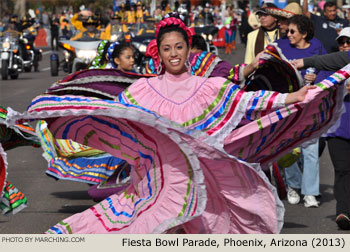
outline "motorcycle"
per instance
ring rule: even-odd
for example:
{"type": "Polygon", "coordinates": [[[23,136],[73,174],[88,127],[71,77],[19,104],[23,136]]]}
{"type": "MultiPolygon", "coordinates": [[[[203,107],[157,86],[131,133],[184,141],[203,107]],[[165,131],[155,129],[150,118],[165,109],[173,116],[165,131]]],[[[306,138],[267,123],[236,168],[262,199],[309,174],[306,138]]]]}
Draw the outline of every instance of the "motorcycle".
{"type": "Polygon", "coordinates": [[[135,49],[134,55],[135,59],[135,70],[140,73],[144,73],[146,64],[149,60],[145,55],[147,47],[147,46],[151,41],[151,40],[155,38],[155,21],[151,19],[147,19],[144,23],[134,24],[134,29],[130,29],[134,35],[131,39],[132,44],[135,49]]]}
{"type": "Polygon", "coordinates": [[[207,43],[207,51],[211,52],[217,55],[219,55],[219,53],[218,49],[213,43],[214,38],[217,36],[219,30],[217,27],[213,26],[208,26],[200,25],[194,27],[195,33],[200,35],[204,38],[207,43]]]}
{"type": "Polygon", "coordinates": [[[4,34],[6,35],[0,38],[0,42],[1,48],[0,46],[1,64],[1,76],[3,80],[7,80],[9,75],[12,79],[17,79],[19,75],[20,74],[18,73],[23,71],[23,60],[20,55],[20,40],[19,36],[15,36],[10,34],[4,34]]]}
{"type": "Polygon", "coordinates": [[[97,55],[97,47],[101,40],[79,40],[71,41],[73,40],[59,39],[59,45],[63,50],[64,55],[64,59],[60,62],[58,53],[52,53],[50,57],[50,62],[51,76],[57,76],[59,71],[59,67],[62,66],[64,72],[71,73],[87,68],[88,66],[97,55]]]}
{"type": "Polygon", "coordinates": [[[122,28],[122,24],[115,24],[111,26],[111,36],[110,41],[113,42],[119,41],[123,40],[124,36],[124,33],[122,28]]]}
{"type": "Polygon", "coordinates": [[[23,58],[23,67],[25,72],[30,72],[32,68],[33,66],[36,73],[39,69],[39,62],[42,58],[42,50],[40,49],[34,48],[34,41],[37,34],[37,33],[34,27],[30,27],[24,31],[22,37],[23,37],[22,41],[23,45],[22,60],[23,58]]]}

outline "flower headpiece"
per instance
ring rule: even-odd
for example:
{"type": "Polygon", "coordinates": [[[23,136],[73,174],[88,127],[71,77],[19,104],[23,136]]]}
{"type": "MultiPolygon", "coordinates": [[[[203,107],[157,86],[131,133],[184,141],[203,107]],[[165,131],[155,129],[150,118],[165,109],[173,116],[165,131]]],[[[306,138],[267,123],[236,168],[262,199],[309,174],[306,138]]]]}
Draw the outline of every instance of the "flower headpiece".
{"type": "Polygon", "coordinates": [[[99,44],[97,50],[97,55],[93,61],[91,66],[90,69],[92,69],[99,68],[103,59],[103,54],[105,47],[109,42],[108,40],[102,40],[99,44]]]}
{"type": "Polygon", "coordinates": [[[113,53],[115,49],[116,45],[117,46],[121,44],[119,42],[115,42],[113,43],[109,46],[109,47],[107,51],[108,60],[109,60],[113,68],[117,68],[117,66],[114,61],[113,58],[113,53]]]}
{"type": "Polygon", "coordinates": [[[186,32],[188,36],[189,44],[190,46],[192,42],[192,33],[190,29],[185,25],[184,21],[184,17],[175,12],[171,12],[173,13],[169,13],[166,15],[164,17],[159,23],[157,26],[155,33],[155,37],[157,38],[158,34],[160,29],[165,27],[167,26],[174,25],[178,26],[186,32]]]}

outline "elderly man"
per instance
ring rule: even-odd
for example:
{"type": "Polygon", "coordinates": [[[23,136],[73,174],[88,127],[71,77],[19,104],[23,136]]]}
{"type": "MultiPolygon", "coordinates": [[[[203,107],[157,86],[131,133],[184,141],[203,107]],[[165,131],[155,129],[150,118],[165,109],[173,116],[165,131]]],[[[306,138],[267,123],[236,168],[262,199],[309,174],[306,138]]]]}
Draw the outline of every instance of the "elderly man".
{"type": "Polygon", "coordinates": [[[258,16],[261,24],[260,28],[253,31],[248,34],[246,51],[245,58],[244,62],[249,65],[254,59],[256,55],[264,49],[266,45],[274,41],[280,37],[279,29],[277,24],[278,20],[274,15],[273,17],[271,10],[278,9],[277,6],[271,3],[265,3],[256,13],[258,16]]]}

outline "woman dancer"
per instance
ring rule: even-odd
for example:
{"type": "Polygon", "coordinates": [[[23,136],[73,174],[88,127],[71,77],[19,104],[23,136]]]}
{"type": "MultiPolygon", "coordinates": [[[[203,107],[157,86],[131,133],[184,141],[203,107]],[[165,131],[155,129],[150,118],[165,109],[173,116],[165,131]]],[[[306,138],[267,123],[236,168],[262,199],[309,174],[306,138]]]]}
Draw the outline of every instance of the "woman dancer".
{"type": "Polygon", "coordinates": [[[7,156],[5,151],[21,146],[26,146],[30,145],[34,147],[40,147],[40,142],[33,129],[27,124],[18,124],[11,127],[7,127],[5,122],[8,112],[4,107],[0,106],[0,210],[3,214],[7,215],[12,214],[16,214],[27,206],[27,199],[22,192],[20,192],[17,188],[7,181],[7,156]]]}
{"type": "MultiPolygon", "coordinates": [[[[13,114],[9,123],[17,119],[42,118],[52,117],[49,128],[55,131],[56,136],[70,139],[124,158],[132,165],[132,184],[122,193],[113,195],[91,208],[79,214],[74,215],[53,227],[47,232],[64,233],[105,233],[110,232],[133,233],[168,232],[207,233],[274,233],[280,231],[283,217],[283,208],[274,190],[258,166],[247,163],[241,160],[268,162],[289,150],[299,143],[315,136],[332,121],[329,113],[314,127],[305,129],[305,124],[310,123],[307,113],[315,113],[307,106],[311,101],[315,103],[314,97],[325,95],[320,88],[306,86],[296,92],[288,94],[261,91],[255,92],[246,92],[226,79],[218,77],[206,78],[190,75],[185,63],[190,50],[191,34],[182,21],[176,16],[167,16],[159,25],[156,31],[161,65],[165,73],[153,78],[143,78],[138,80],[119,96],[120,103],[85,97],[59,96],[46,95],[35,98],[26,113],[22,115],[13,114]],[[245,125],[237,130],[232,131],[243,119],[247,119],[245,125]],[[228,152],[236,155],[240,160],[224,152],[222,146],[228,152]],[[296,127],[294,132],[287,131],[286,127],[296,127]],[[286,107],[285,104],[300,102],[286,107]]],[[[330,100],[329,107],[333,109],[338,105],[330,100]]],[[[332,85],[323,82],[323,87],[328,90],[332,85]]],[[[341,78],[345,78],[349,76],[345,70],[341,78]]]]}

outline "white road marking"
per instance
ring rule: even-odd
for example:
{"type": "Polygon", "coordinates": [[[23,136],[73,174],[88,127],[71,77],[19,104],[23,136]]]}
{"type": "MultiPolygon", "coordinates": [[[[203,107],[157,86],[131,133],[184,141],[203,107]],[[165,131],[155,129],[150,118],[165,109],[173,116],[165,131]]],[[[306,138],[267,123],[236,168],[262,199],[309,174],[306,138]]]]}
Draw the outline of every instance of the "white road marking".
{"type": "Polygon", "coordinates": [[[53,51],[46,51],[42,52],[42,55],[45,55],[51,53],[53,51]]]}
{"type": "Polygon", "coordinates": [[[48,67],[40,69],[40,71],[46,71],[50,70],[50,67],[48,67]]]}

